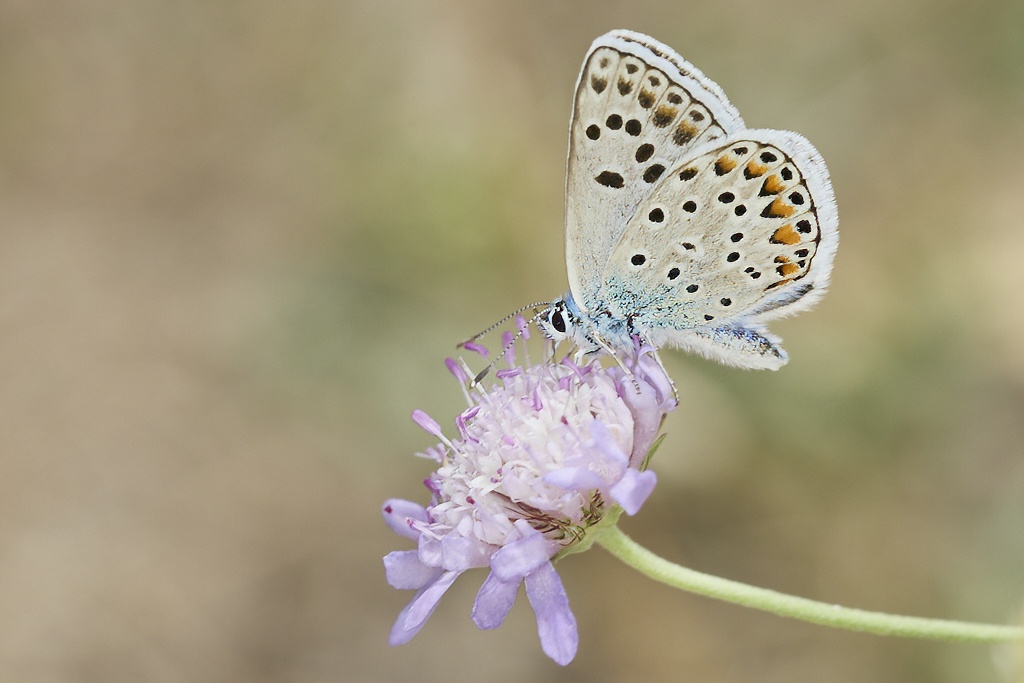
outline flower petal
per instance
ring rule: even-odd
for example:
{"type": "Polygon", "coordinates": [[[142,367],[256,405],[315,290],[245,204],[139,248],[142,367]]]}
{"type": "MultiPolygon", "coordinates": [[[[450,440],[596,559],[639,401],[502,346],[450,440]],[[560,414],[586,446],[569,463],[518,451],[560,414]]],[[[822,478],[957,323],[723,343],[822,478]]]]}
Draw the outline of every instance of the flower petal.
{"type": "Polygon", "coordinates": [[[418,546],[418,554],[421,561],[428,566],[443,567],[443,554],[441,541],[430,537],[425,534],[420,536],[418,546]]]}
{"type": "Polygon", "coordinates": [[[445,359],[444,363],[451,374],[461,383],[465,384],[469,380],[468,375],[455,359],[449,357],[445,359]]]}
{"type": "Polygon", "coordinates": [[[568,598],[563,585],[551,562],[546,562],[525,578],[527,596],[536,616],[539,635],[543,651],[557,663],[564,666],[571,662],[578,650],[578,634],[576,621],[569,606],[568,598]]]}
{"type": "Polygon", "coordinates": [[[511,366],[515,365],[516,350],[514,345],[515,337],[511,331],[506,331],[502,333],[502,347],[504,350],[503,356],[506,363],[511,366]]]}
{"type": "Polygon", "coordinates": [[[657,394],[655,398],[658,403],[658,409],[664,412],[670,412],[677,407],[676,391],[672,381],[656,358],[657,350],[652,346],[643,346],[638,354],[636,366],[634,370],[642,375],[645,381],[655,389],[657,394]]]}
{"type": "Polygon", "coordinates": [[[610,491],[612,497],[623,509],[628,515],[633,515],[637,512],[653,490],[656,484],[656,474],[650,470],[640,472],[634,469],[627,469],[620,481],[611,486],[610,491]]]}
{"type": "Polygon", "coordinates": [[[387,582],[396,589],[417,590],[436,580],[444,572],[440,568],[428,566],[421,561],[417,550],[391,552],[384,557],[387,582]]]}
{"type": "Polygon", "coordinates": [[[517,314],[515,318],[515,323],[520,336],[524,339],[530,339],[530,328],[531,322],[526,319],[523,315],[517,314]]]}
{"type": "Polygon", "coordinates": [[[517,530],[524,534],[522,538],[507,544],[491,557],[490,564],[493,572],[498,579],[505,581],[520,580],[548,560],[557,552],[557,546],[531,527],[525,520],[518,520],[515,524],[517,530]]]}
{"type": "Polygon", "coordinates": [[[493,546],[487,546],[475,538],[454,534],[450,534],[441,539],[441,565],[447,570],[464,571],[470,568],[487,566],[493,551],[493,546]]]}
{"type": "Polygon", "coordinates": [[[411,522],[416,521],[428,523],[429,519],[426,509],[422,506],[412,502],[400,499],[388,499],[382,507],[382,514],[385,521],[394,532],[405,537],[415,540],[419,538],[420,532],[412,528],[411,522]]]}
{"type": "Polygon", "coordinates": [[[414,422],[423,429],[432,435],[438,438],[444,438],[440,425],[421,409],[417,409],[412,412],[411,417],[414,422]]]}
{"type": "Polygon", "coordinates": [[[472,612],[473,622],[481,629],[493,629],[500,626],[513,605],[521,581],[517,579],[513,581],[504,581],[500,579],[492,572],[483,583],[476,597],[472,612]]]}
{"type": "Polygon", "coordinates": [[[393,646],[401,645],[411,640],[427,621],[435,609],[440,599],[461,572],[445,572],[437,580],[421,589],[400,613],[391,631],[389,638],[389,644],[393,646]]]}
{"type": "Polygon", "coordinates": [[[585,468],[577,467],[567,467],[545,474],[542,479],[547,483],[567,490],[584,491],[602,488],[608,483],[597,473],[585,468]]]}
{"type": "Polygon", "coordinates": [[[628,456],[616,442],[609,427],[602,422],[596,420],[590,423],[590,431],[596,448],[602,453],[607,456],[610,462],[618,463],[625,466],[628,462],[628,456]]]}
{"type": "Polygon", "coordinates": [[[654,359],[644,355],[638,359],[634,370],[643,381],[639,382],[640,391],[623,391],[622,398],[629,408],[634,420],[633,448],[630,465],[637,466],[641,464],[659,432],[664,415],[674,409],[676,405],[671,382],[654,359]]]}
{"type": "Polygon", "coordinates": [[[471,341],[468,341],[462,344],[463,348],[476,353],[486,358],[489,354],[488,349],[482,345],[476,343],[471,341]]]}

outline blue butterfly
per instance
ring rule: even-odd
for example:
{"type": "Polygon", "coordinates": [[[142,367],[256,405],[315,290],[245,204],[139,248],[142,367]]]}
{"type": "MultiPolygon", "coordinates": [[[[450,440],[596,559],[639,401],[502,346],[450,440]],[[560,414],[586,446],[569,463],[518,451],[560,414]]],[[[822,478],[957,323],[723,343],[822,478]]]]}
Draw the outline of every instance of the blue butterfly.
{"type": "Polygon", "coordinates": [[[838,216],[828,172],[818,151],[798,133],[747,128],[719,86],[665,45],[638,33],[618,29],[598,38],[587,53],[576,87],[570,131],[566,192],[566,251],[569,291],[535,316],[540,328],[552,341],[571,340],[582,353],[601,351],[613,354],[633,349],[635,338],[654,346],[679,347],[732,366],[777,369],[789,359],[778,339],[765,329],[765,321],[807,309],[824,295],[838,243],[838,216]]]}

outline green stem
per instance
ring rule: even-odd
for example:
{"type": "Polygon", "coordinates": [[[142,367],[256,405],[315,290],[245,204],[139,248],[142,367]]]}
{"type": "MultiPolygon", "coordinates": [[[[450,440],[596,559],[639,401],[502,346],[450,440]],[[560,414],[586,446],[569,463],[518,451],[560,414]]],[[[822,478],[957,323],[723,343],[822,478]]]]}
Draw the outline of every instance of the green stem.
{"type": "Polygon", "coordinates": [[[609,526],[599,532],[596,542],[625,563],[656,580],[687,591],[784,616],[832,627],[884,635],[945,640],[994,643],[1024,640],[1024,628],[1020,627],[931,619],[885,614],[823,603],[704,574],[669,562],[638,545],[615,526],[609,526]]]}

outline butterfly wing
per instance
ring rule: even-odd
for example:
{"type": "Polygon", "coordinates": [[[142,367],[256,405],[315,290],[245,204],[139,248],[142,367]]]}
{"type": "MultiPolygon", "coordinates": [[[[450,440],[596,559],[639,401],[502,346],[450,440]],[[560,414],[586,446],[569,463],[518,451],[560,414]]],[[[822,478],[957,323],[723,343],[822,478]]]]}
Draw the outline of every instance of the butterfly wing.
{"type": "Polygon", "coordinates": [[[787,361],[777,339],[765,331],[763,322],[808,308],[825,293],[838,243],[838,218],[830,180],[824,162],[813,146],[799,134],[772,130],[744,130],[693,151],[694,156],[670,168],[641,201],[609,256],[601,277],[603,283],[598,298],[613,318],[627,320],[657,345],[668,344],[691,350],[728,364],[752,368],[777,368],[787,361]]]}
{"type": "Polygon", "coordinates": [[[669,48],[649,37],[619,29],[598,38],[588,51],[577,83],[570,128],[566,197],[566,251],[569,285],[574,298],[585,314],[593,309],[611,251],[620,240],[629,221],[666,169],[673,168],[699,145],[743,129],[743,120],[718,86],[669,48]]]}

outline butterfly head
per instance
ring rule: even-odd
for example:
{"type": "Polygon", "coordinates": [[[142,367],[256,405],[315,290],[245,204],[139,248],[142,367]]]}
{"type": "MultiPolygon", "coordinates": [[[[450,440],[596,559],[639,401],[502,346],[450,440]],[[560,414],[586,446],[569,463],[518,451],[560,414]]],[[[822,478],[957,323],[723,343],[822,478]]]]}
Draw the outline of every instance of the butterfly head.
{"type": "Polygon", "coordinates": [[[537,320],[537,324],[542,333],[556,344],[567,339],[585,353],[597,350],[597,346],[588,334],[588,329],[584,317],[574,299],[571,292],[553,302],[544,310],[540,314],[537,320]]]}
{"type": "Polygon", "coordinates": [[[550,304],[539,316],[537,320],[538,326],[543,334],[548,338],[557,343],[568,337],[568,332],[570,325],[570,320],[568,311],[564,299],[558,299],[550,304]]]}

